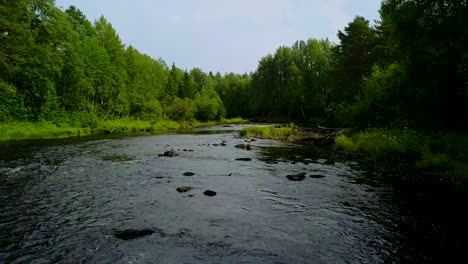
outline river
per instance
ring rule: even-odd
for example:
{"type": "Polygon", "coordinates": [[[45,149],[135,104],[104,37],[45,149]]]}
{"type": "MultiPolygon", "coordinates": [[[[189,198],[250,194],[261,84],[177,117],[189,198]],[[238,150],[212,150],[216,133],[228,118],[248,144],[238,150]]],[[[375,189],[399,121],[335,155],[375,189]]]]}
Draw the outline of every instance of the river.
{"type": "Polygon", "coordinates": [[[399,188],[397,184],[390,184],[374,173],[363,171],[354,161],[326,165],[321,150],[313,146],[304,146],[270,140],[259,140],[249,143],[253,146],[250,151],[234,147],[245,141],[236,136],[241,126],[208,128],[176,133],[95,137],[76,139],[10,143],[0,148],[0,263],[423,263],[450,262],[463,255],[465,229],[459,230],[463,226],[461,213],[433,197],[427,198],[423,191],[415,190],[416,195],[408,195],[408,188],[399,188]],[[150,229],[152,234],[129,240],[116,238],[118,231],[150,229]],[[291,181],[285,176],[306,173],[304,181],[291,181]],[[157,155],[172,149],[180,154],[175,157],[166,157],[157,155]],[[193,187],[189,192],[180,193],[175,189],[182,186],[193,187]],[[213,190],[218,194],[212,197],[204,195],[204,190],[213,190]],[[253,161],[239,161],[238,158],[251,158],[253,161]],[[194,176],[184,176],[184,172],[193,172],[194,176]]]}

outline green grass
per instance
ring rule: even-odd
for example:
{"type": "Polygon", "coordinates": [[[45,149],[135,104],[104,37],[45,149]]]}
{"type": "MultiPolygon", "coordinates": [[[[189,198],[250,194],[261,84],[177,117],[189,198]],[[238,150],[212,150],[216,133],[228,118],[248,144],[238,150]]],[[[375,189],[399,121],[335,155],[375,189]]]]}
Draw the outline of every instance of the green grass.
{"type": "Polygon", "coordinates": [[[89,127],[75,127],[65,123],[60,123],[56,124],[44,121],[35,123],[29,122],[15,122],[3,124],[0,124],[0,141],[20,140],[39,139],[46,139],[61,138],[85,136],[94,134],[115,133],[136,132],[150,130],[159,130],[178,129],[188,125],[175,122],[171,120],[167,120],[145,121],[126,118],[125,119],[109,120],[100,120],[94,121],[89,127]]]}
{"type": "Polygon", "coordinates": [[[61,138],[91,135],[93,131],[89,128],[80,128],[72,127],[64,125],[60,126],[53,124],[45,122],[34,123],[14,122],[15,123],[0,124],[0,141],[16,140],[29,139],[40,139],[61,138]]]}
{"type": "Polygon", "coordinates": [[[355,152],[364,154],[369,157],[378,160],[388,159],[391,160],[402,156],[406,158],[411,155],[420,156],[427,147],[428,138],[414,131],[406,129],[402,130],[394,129],[375,129],[358,133],[350,137],[343,135],[338,136],[335,140],[335,145],[336,149],[351,152],[355,152]]]}
{"type": "Polygon", "coordinates": [[[111,120],[102,120],[98,118],[87,115],[74,114],[65,117],[62,121],[54,122],[49,122],[45,121],[39,122],[13,122],[0,124],[0,141],[61,138],[86,136],[94,134],[117,133],[137,132],[149,130],[152,131],[159,130],[161,131],[173,129],[184,129],[199,126],[226,124],[234,124],[245,123],[249,121],[240,118],[228,119],[224,119],[220,121],[200,122],[196,120],[188,121],[176,122],[172,120],[164,119],[155,120],[151,121],[147,120],[138,120],[130,118],[126,118],[111,120]]]}
{"type": "Polygon", "coordinates": [[[346,136],[342,134],[341,134],[336,138],[335,139],[335,145],[336,149],[341,150],[347,152],[354,152],[357,150],[357,146],[356,145],[351,138],[346,136]]]}
{"type": "Polygon", "coordinates": [[[250,137],[255,137],[271,139],[291,139],[295,134],[296,136],[298,132],[293,123],[288,126],[284,127],[261,126],[253,126],[242,129],[239,133],[239,136],[247,138],[250,137]]]}

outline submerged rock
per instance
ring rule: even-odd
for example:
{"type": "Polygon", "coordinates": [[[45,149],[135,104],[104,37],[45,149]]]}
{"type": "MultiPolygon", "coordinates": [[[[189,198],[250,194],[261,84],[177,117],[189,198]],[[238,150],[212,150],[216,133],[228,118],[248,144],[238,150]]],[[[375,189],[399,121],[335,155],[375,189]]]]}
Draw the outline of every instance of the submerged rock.
{"type": "Polygon", "coordinates": [[[168,151],[166,151],[162,154],[159,154],[160,157],[164,156],[167,157],[174,157],[179,155],[178,153],[172,150],[168,151]]]}
{"type": "Polygon", "coordinates": [[[240,161],[252,161],[252,159],[250,158],[238,158],[235,160],[240,161]]]}
{"type": "Polygon", "coordinates": [[[249,144],[239,144],[234,147],[244,149],[248,150],[251,150],[251,145],[249,144]]]}
{"type": "Polygon", "coordinates": [[[327,176],[321,175],[311,175],[308,177],[317,179],[321,178],[325,178],[327,176]]]}
{"type": "Polygon", "coordinates": [[[176,189],[179,193],[183,193],[191,191],[193,188],[188,186],[183,186],[179,187],[176,189]]]}
{"type": "Polygon", "coordinates": [[[154,233],[154,231],[150,229],[143,229],[139,230],[131,229],[126,229],[128,230],[119,231],[115,232],[114,236],[119,239],[125,240],[129,240],[138,238],[150,235],[154,233]]]}
{"type": "Polygon", "coordinates": [[[182,174],[184,175],[182,176],[193,176],[196,174],[192,172],[186,172],[182,174]]]}
{"type": "Polygon", "coordinates": [[[204,195],[209,196],[215,196],[218,194],[214,191],[210,190],[206,190],[204,193],[204,195]]]}
{"type": "Polygon", "coordinates": [[[296,175],[288,175],[286,176],[289,180],[294,181],[303,181],[305,179],[306,173],[300,173],[296,175]]]}

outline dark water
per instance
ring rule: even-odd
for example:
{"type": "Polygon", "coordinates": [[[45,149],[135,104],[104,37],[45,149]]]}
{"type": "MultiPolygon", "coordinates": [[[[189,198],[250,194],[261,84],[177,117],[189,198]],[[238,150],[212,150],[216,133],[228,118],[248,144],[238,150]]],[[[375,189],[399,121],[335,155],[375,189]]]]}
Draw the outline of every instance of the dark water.
{"type": "Polygon", "coordinates": [[[313,147],[307,147],[266,140],[252,142],[252,151],[237,149],[235,145],[243,142],[232,129],[211,128],[189,134],[175,134],[60,141],[14,144],[2,147],[0,165],[0,263],[429,263],[438,262],[455,263],[464,248],[464,232],[460,231],[462,211],[436,203],[442,199],[424,198],[423,190],[414,192],[382,182],[377,176],[359,170],[354,163],[340,163],[325,166],[321,152],[313,147]],[[133,240],[121,240],[115,237],[115,232],[128,229],[153,229],[154,234],[133,240]],[[307,178],[301,182],[290,182],[285,175],[307,172],[307,178]],[[173,149],[181,154],[177,157],[158,157],[159,153],[173,149]],[[194,187],[189,193],[177,193],[176,188],[182,186],[194,187]],[[208,189],[218,192],[214,197],[204,196],[203,192],[208,189]],[[183,172],[194,172],[194,177],[183,176],[183,172]],[[252,158],[251,162],[234,160],[238,158],[252,158]],[[309,175],[321,175],[325,178],[310,178],[309,175]],[[212,146],[224,141],[227,146],[212,146]]]}

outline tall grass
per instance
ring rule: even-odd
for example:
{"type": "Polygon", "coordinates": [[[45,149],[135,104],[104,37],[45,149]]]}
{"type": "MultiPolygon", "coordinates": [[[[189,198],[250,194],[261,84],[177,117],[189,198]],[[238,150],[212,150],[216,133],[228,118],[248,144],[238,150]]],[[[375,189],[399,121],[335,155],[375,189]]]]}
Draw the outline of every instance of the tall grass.
{"type": "Polygon", "coordinates": [[[253,126],[242,129],[239,133],[239,136],[244,137],[255,137],[273,139],[290,139],[299,132],[298,131],[293,123],[288,126],[283,127],[261,126],[253,126]]]}
{"type": "Polygon", "coordinates": [[[240,117],[235,117],[237,118],[224,119],[224,117],[221,121],[222,124],[248,124],[250,121],[246,119],[244,119],[240,117]]]}
{"type": "Polygon", "coordinates": [[[71,127],[66,125],[58,126],[58,125],[46,122],[33,123],[29,122],[13,122],[15,123],[0,124],[0,141],[14,140],[31,139],[40,139],[59,138],[63,138],[77,136],[84,136],[92,134],[92,130],[89,128],[81,128],[71,127]]]}
{"type": "Polygon", "coordinates": [[[134,132],[150,130],[158,130],[177,129],[182,127],[184,125],[171,120],[162,120],[148,121],[136,120],[128,118],[112,120],[95,120],[86,127],[75,127],[68,123],[53,123],[44,121],[40,122],[16,122],[0,124],[0,141],[36,139],[47,139],[86,136],[93,134],[115,133],[128,132],[134,132]]]}

